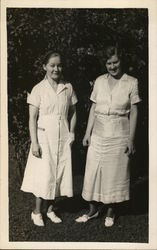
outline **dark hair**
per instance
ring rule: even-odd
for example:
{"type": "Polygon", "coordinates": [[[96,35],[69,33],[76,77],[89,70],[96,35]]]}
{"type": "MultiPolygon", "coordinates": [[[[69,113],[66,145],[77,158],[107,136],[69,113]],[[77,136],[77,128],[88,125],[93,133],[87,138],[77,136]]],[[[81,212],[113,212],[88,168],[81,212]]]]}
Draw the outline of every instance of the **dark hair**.
{"type": "Polygon", "coordinates": [[[122,58],[123,60],[123,52],[121,48],[116,45],[109,45],[111,46],[107,46],[105,50],[105,61],[106,61],[112,57],[112,56],[117,55],[119,59],[123,61],[122,58]]]}
{"type": "Polygon", "coordinates": [[[60,54],[61,53],[50,51],[48,52],[47,52],[43,59],[43,63],[45,66],[48,62],[50,58],[54,57],[58,57],[62,58],[60,54]]]}

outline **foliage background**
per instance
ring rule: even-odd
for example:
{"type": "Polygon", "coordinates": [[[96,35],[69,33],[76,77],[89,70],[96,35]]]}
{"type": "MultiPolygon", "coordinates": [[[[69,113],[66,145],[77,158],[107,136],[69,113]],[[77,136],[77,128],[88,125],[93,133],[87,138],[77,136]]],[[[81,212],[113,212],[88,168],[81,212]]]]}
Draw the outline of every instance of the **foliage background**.
{"type": "MultiPolygon", "coordinates": [[[[28,105],[26,104],[27,92],[31,91],[32,87],[44,77],[42,66],[43,55],[50,50],[59,51],[64,57],[64,66],[65,78],[72,83],[79,100],[77,107],[78,117],[78,121],[76,131],[76,140],[73,146],[73,172],[75,176],[80,174],[83,176],[84,172],[86,153],[86,149],[82,147],[82,139],[85,131],[89,108],[90,107],[89,96],[93,86],[93,82],[97,76],[106,72],[104,64],[104,49],[109,42],[118,42],[123,49],[125,56],[125,68],[126,72],[133,76],[138,78],[140,93],[142,99],[142,103],[139,107],[139,117],[137,131],[136,142],[137,154],[132,160],[131,176],[133,183],[148,176],[148,9],[61,9],[39,8],[7,8],[7,31],[8,53],[8,116],[9,138],[9,160],[15,164],[10,164],[9,176],[11,181],[12,173],[17,177],[14,184],[20,186],[25,166],[30,143],[28,127],[28,105]],[[86,53],[90,47],[91,51],[90,56],[86,53]],[[79,49],[83,47],[84,53],[79,49]]],[[[141,193],[141,197],[147,197],[148,191],[147,186],[145,193],[141,193]]]]}
{"type": "MultiPolygon", "coordinates": [[[[92,66],[82,59],[80,65],[78,62],[80,56],[77,52],[78,48],[83,47],[86,49],[92,46],[95,52],[93,53],[98,57],[100,64],[100,68],[92,78],[96,78],[100,73],[105,73],[105,68],[103,61],[104,48],[110,42],[117,41],[124,49],[126,61],[125,66],[128,73],[138,78],[139,82],[140,92],[143,101],[140,110],[139,123],[139,128],[137,132],[137,139],[138,159],[136,159],[137,164],[136,171],[141,174],[147,170],[148,164],[147,146],[148,146],[147,138],[148,104],[148,14],[147,9],[48,9],[32,8],[28,9],[18,8],[8,8],[7,13],[8,51],[8,78],[9,124],[9,135],[10,141],[15,147],[16,158],[22,165],[25,161],[29,144],[28,125],[28,108],[26,104],[27,91],[30,92],[33,86],[43,78],[44,74],[42,67],[42,57],[48,50],[52,50],[61,52],[65,59],[65,77],[71,81],[77,93],[78,97],[84,97],[84,107],[78,105],[78,111],[80,119],[78,119],[77,139],[74,146],[76,153],[74,158],[83,159],[85,149],[82,148],[81,143],[86,124],[86,119],[85,115],[89,108],[89,102],[88,98],[90,91],[84,91],[85,84],[89,84],[89,81],[95,79],[89,79],[94,67],[98,64],[95,58],[92,66]],[[85,113],[81,112],[84,108],[85,113]]],[[[75,170],[79,167],[76,160],[75,166],[75,170]]]]}

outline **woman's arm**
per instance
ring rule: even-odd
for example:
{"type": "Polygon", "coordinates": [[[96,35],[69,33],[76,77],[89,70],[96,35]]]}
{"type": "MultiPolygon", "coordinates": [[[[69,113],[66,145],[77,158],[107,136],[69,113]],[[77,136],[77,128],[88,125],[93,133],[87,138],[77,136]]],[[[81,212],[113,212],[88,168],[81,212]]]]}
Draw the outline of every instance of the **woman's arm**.
{"type": "Polygon", "coordinates": [[[72,105],[71,107],[70,105],[69,114],[69,121],[70,119],[69,124],[70,129],[69,127],[70,135],[70,143],[71,143],[73,142],[75,138],[75,133],[74,135],[77,118],[76,111],[76,105],[72,105]]]}
{"type": "Polygon", "coordinates": [[[134,144],[135,136],[137,121],[138,112],[138,108],[136,104],[132,104],[131,106],[130,115],[130,133],[129,140],[127,148],[125,152],[126,152],[128,156],[135,153],[135,149],[134,144]]]}
{"type": "Polygon", "coordinates": [[[32,154],[37,157],[41,157],[41,149],[38,142],[37,133],[37,122],[38,112],[39,112],[37,107],[33,106],[34,105],[29,105],[29,128],[30,134],[32,145],[32,154]]]}
{"type": "Polygon", "coordinates": [[[87,127],[85,135],[83,139],[83,144],[84,146],[88,146],[90,143],[90,139],[94,123],[95,117],[95,109],[96,105],[97,104],[93,103],[92,104],[89,115],[87,127]]]}

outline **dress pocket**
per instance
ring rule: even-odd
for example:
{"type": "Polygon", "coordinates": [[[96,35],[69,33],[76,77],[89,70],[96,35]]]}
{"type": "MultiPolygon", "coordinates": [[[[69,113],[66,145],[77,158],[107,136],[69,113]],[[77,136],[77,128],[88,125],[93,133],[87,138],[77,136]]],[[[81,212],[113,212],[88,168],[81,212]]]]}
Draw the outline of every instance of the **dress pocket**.
{"type": "Polygon", "coordinates": [[[38,130],[45,131],[45,128],[38,127],[38,130]]]}
{"type": "Polygon", "coordinates": [[[39,144],[44,144],[46,140],[45,129],[45,128],[38,127],[37,132],[38,140],[39,144]]]}

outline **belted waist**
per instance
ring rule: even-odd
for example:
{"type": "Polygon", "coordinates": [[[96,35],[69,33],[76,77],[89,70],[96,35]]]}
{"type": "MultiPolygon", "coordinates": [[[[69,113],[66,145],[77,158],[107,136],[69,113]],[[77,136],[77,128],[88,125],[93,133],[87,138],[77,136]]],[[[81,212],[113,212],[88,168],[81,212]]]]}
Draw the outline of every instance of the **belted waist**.
{"type": "Polygon", "coordinates": [[[116,117],[114,118],[118,117],[116,118],[121,117],[128,117],[128,113],[124,114],[98,114],[97,112],[96,117],[106,118],[113,117],[113,118],[116,117]]]}
{"type": "Polygon", "coordinates": [[[37,124],[38,122],[38,129],[45,130],[45,129],[49,129],[50,126],[51,128],[51,124],[55,124],[58,121],[65,120],[66,123],[67,121],[67,116],[59,114],[48,114],[44,115],[40,115],[37,124]]]}
{"type": "Polygon", "coordinates": [[[62,120],[62,121],[64,120],[66,124],[67,122],[67,116],[58,114],[47,114],[45,115],[41,115],[38,120],[38,129],[41,130],[45,131],[46,130],[52,129],[53,126],[51,125],[54,125],[62,120]]]}
{"type": "Polygon", "coordinates": [[[58,120],[62,120],[67,119],[67,116],[66,115],[56,114],[48,114],[44,115],[41,115],[40,119],[44,119],[45,116],[45,118],[48,117],[53,118],[58,120]]]}
{"type": "MultiPolygon", "coordinates": [[[[60,114],[56,115],[52,115],[52,117],[56,118],[58,120],[63,120],[68,118],[64,115],[58,115],[60,114]]],[[[50,114],[50,116],[51,116],[51,115],[50,114]]]]}

